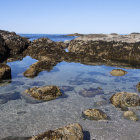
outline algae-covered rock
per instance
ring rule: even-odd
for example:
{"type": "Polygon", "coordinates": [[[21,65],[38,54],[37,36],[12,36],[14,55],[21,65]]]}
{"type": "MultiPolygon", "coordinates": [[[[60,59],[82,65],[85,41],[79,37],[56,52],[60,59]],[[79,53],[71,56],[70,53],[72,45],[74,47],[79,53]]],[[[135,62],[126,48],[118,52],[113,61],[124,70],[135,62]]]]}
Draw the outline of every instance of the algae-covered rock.
{"type": "Polygon", "coordinates": [[[60,89],[56,86],[44,86],[42,87],[36,87],[30,88],[26,90],[25,89],[25,93],[26,93],[35,98],[35,99],[47,101],[55,99],[63,94],[61,93],[60,89]]]}
{"type": "Polygon", "coordinates": [[[77,123],[73,124],[71,124],[61,128],[59,128],[55,130],[50,130],[38,135],[31,138],[30,140],[83,140],[83,131],[81,125],[77,123]]]}
{"type": "Polygon", "coordinates": [[[83,117],[91,120],[107,120],[110,118],[106,115],[107,114],[102,111],[103,110],[97,109],[88,109],[84,111],[83,112],[83,117]]]}
{"type": "Polygon", "coordinates": [[[110,98],[111,103],[116,107],[121,108],[129,107],[138,106],[140,105],[140,99],[139,95],[135,93],[124,92],[120,92],[115,94],[110,98]]]}
{"type": "Polygon", "coordinates": [[[124,118],[135,121],[138,121],[138,118],[135,112],[131,111],[125,111],[123,114],[124,118]]]}
{"type": "Polygon", "coordinates": [[[8,65],[4,64],[0,64],[0,80],[3,79],[10,79],[11,77],[11,69],[8,65]]]}
{"type": "Polygon", "coordinates": [[[109,73],[113,76],[123,76],[127,74],[128,72],[125,71],[121,69],[115,69],[113,70],[109,73]]]}

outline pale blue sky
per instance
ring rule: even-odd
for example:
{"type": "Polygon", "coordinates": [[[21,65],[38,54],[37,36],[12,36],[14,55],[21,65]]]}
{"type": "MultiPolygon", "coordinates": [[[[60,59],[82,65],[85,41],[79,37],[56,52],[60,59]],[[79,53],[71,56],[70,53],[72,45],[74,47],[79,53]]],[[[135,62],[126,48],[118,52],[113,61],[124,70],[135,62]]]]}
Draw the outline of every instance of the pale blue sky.
{"type": "Polygon", "coordinates": [[[115,32],[123,34],[134,32],[140,32],[140,0],[0,0],[0,29],[11,31],[15,31],[17,33],[44,33],[51,34],[58,33],[56,34],[72,33],[76,32],[81,33],[108,33],[115,32]]]}

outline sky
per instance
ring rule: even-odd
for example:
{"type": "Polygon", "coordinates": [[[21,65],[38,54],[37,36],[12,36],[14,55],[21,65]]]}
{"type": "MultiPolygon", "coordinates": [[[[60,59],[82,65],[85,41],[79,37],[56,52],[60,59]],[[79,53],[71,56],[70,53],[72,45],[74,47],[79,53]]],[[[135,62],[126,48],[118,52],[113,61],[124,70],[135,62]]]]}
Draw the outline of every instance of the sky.
{"type": "Polygon", "coordinates": [[[3,30],[14,31],[17,33],[36,33],[57,34],[80,33],[86,33],[84,34],[93,33],[116,33],[125,34],[133,32],[140,32],[140,0],[0,0],[0,29],[3,30]]]}

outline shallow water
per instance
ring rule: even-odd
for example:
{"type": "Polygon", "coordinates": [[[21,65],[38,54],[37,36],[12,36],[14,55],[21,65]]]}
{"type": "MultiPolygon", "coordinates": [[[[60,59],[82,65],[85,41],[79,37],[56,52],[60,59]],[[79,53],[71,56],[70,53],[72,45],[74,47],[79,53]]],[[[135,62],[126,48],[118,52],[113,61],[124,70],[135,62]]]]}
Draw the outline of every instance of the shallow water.
{"type": "MultiPolygon", "coordinates": [[[[112,67],[103,65],[99,66],[95,66],[85,65],[78,63],[72,63],[62,62],[57,64],[50,72],[46,71],[41,72],[37,77],[33,78],[27,78],[23,76],[23,73],[29,66],[37,61],[28,56],[23,59],[24,60],[7,63],[12,69],[12,79],[7,81],[2,85],[0,87],[0,138],[3,138],[11,136],[26,137],[31,136],[50,129],[54,129],[71,123],[80,123],[85,131],[89,132],[91,135],[84,139],[88,139],[105,140],[138,140],[140,137],[140,122],[134,122],[129,120],[125,120],[122,116],[122,111],[116,108],[110,104],[109,99],[113,94],[120,91],[135,92],[139,94],[136,89],[136,85],[140,80],[140,69],[122,69],[128,72],[125,76],[117,77],[111,76],[109,72],[118,67],[112,67]],[[27,96],[23,93],[25,89],[36,86],[43,86],[45,85],[56,85],[60,87],[63,91],[63,96],[55,100],[50,101],[46,102],[40,102],[27,96]],[[82,111],[91,108],[95,108],[102,109],[112,119],[108,121],[101,121],[97,122],[95,121],[85,120],[82,116],[82,111]],[[85,89],[89,89],[94,91],[101,90],[101,92],[99,91],[90,96],[82,96],[81,91],[85,89]]],[[[132,109],[140,116],[140,108],[138,107],[132,109]]]]}

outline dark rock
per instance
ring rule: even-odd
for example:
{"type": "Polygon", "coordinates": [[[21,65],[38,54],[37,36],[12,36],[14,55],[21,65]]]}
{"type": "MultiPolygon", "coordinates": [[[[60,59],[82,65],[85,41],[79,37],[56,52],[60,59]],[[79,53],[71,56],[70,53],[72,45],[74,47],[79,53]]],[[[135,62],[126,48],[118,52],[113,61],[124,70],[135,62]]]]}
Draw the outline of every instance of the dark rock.
{"type": "Polygon", "coordinates": [[[20,35],[16,35],[16,33],[6,31],[0,30],[0,37],[1,35],[0,39],[2,36],[3,42],[4,40],[4,45],[2,45],[3,47],[0,46],[0,51],[1,49],[4,50],[2,56],[4,53],[5,57],[6,58],[10,56],[13,56],[19,54],[21,54],[26,48],[27,50],[27,48],[30,43],[30,41],[24,38],[19,36],[20,35]]]}
{"type": "Polygon", "coordinates": [[[76,123],[75,124],[71,124],[61,128],[59,128],[55,130],[50,130],[48,131],[38,135],[31,138],[30,140],[83,140],[83,130],[80,124],[76,123]]]}
{"type": "Polygon", "coordinates": [[[25,89],[25,93],[35,98],[35,99],[47,101],[55,99],[63,94],[61,93],[60,89],[56,86],[44,86],[42,87],[36,87],[30,88],[26,90],[25,89]]]}
{"type": "Polygon", "coordinates": [[[41,61],[39,61],[33,64],[28,68],[30,69],[28,69],[24,72],[24,76],[33,78],[34,77],[38,75],[39,72],[40,74],[40,72],[45,70],[49,71],[53,69],[53,67],[58,63],[54,61],[52,61],[48,60],[50,61],[43,60],[41,61]]]}
{"type": "Polygon", "coordinates": [[[83,34],[75,33],[73,34],[68,34],[64,36],[83,36],[83,34]]]}
{"type": "Polygon", "coordinates": [[[138,94],[134,93],[123,92],[119,92],[115,94],[110,98],[111,103],[116,107],[121,108],[132,107],[136,106],[140,106],[140,98],[138,94]]]}
{"type": "Polygon", "coordinates": [[[140,91],[140,82],[138,82],[138,84],[136,86],[137,89],[139,93],[140,91]]]}
{"type": "Polygon", "coordinates": [[[11,79],[11,69],[8,65],[4,64],[0,64],[0,80],[5,79],[11,79]]]}

